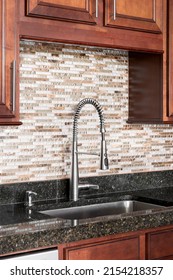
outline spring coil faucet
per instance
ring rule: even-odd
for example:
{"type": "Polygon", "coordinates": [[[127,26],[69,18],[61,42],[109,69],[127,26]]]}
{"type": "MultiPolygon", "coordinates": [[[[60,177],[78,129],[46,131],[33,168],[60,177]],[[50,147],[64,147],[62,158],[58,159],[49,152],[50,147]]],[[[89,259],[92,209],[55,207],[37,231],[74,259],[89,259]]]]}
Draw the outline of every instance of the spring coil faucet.
{"type": "MultiPolygon", "coordinates": [[[[90,104],[94,106],[96,109],[98,113],[100,121],[101,144],[101,150],[100,154],[98,154],[100,157],[100,168],[101,170],[105,170],[109,169],[108,159],[107,154],[107,150],[105,138],[105,131],[104,122],[103,111],[101,105],[96,100],[88,98],[82,100],[78,103],[74,117],[73,126],[73,134],[72,155],[72,167],[71,171],[70,190],[70,200],[76,201],[78,200],[78,196],[79,188],[82,187],[79,183],[79,178],[78,157],[78,144],[77,140],[78,128],[78,123],[79,115],[81,110],[86,104],[90,104]]],[[[92,187],[94,188],[97,186],[93,185],[88,185],[88,187],[92,187]]],[[[86,154],[90,154],[88,153],[83,153],[86,154]]]]}

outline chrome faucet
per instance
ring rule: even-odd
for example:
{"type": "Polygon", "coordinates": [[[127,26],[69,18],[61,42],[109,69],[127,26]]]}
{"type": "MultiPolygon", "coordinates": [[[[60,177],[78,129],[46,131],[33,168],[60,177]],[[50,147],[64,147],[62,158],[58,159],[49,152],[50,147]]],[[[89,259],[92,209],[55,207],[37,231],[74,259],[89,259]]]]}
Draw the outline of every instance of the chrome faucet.
{"type": "MultiPolygon", "coordinates": [[[[107,150],[105,138],[105,133],[104,120],[102,108],[100,104],[95,100],[93,99],[87,98],[82,100],[78,103],[74,117],[73,126],[73,138],[72,153],[72,157],[70,187],[70,200],[77,201],[79,196],[78,194],[80,188],[93,188],[97,189],[100,187],[97,185],[83,184],[79,184],[79,178],[78,157],[78,153],[79,155],[78,148],[77,136],[78,130],[78,124],[79,114],[84,105],[89,104],[93,105],[96,109],[98,113],[100,121],[101,144],[101,149],[100,154],[92,154],[94,155],[99,155],[100,157],[100,168],[101,170],[105,170],[109,169],[108,159],[107,154],[107,150]]],[[[92,153],[83,153],[85,154],[90,154],[92,153]]]]}

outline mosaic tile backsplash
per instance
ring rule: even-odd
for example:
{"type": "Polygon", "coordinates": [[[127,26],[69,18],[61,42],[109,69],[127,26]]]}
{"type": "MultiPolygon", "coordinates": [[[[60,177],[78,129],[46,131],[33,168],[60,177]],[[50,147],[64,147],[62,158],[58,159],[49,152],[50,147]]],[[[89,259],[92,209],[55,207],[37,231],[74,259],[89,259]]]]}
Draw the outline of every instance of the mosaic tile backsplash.
{"type": "MultiPolygon", "coordinates": [[[[96,98],[102,106],[105,119],[106,135],[110,169],[106,171],[99,170],[99,157],[79,154],[80,177],[153,171],[173,169],[173,127],[169,125],[153,125],[127,124],[128,112],[128,52],[109,49],[102,49],[94,47],[74,46],[43,42],[21,41],[20,52],[20,107],[22,126],[16,127],[1,127],[0,134],[0,184],[18,182],[52,180],[70,177],[72,130],[73,117],[77,103],[84,98],[96,98]]],[[[100,146],[99,117],[93,105],[86,105],[81,111],[78,125],[79,129],[78,138],[80,152],[99,152],[100,146]]]]}

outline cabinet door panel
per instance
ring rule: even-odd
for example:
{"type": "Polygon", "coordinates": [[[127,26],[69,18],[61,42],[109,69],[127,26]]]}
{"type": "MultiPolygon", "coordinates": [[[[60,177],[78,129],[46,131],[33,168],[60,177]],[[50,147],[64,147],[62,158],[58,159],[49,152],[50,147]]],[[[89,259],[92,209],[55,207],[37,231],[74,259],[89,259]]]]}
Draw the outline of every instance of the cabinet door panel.
{"type": "Polygon", "coordinates": [[[105,0],[105,24],[112,27],[122,28],[127,29],[143,31],[155,33],[162,33],[162,20],[163,4],[163,0],[145,0],[141,1],[137,0],[105,0]]]}
{"type": "Polygon", "coordinates": [[[96,24],[96,9],[97,1],[95,0],[27,0],[26,13],[27,16],[46,18],[56,20],[60,20],[90,24],[96,24]]]}
{"type": "Polygon", "coordinates": [[[19,92],[18,83],[19,85],[18,76],[15,69],[17,69],[16,64],[18,65],[17,57],[18,41],[17,31],[16,16],[17,18],[16,11],[17,6],[16,1],[6,0],[0,0],[0,125],[16,125],[21,123],[18,122],[19,114],[19,109],[18,90],[19,92]]]}

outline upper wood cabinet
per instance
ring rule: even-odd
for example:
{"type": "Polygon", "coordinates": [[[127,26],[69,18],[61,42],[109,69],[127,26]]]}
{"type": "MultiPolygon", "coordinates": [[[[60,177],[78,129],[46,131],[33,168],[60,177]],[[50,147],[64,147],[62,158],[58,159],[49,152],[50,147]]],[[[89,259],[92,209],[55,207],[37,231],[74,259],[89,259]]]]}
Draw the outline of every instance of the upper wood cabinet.
{"type": "Polygon", "coordinates": [[[163,4],[163,0],[141,0],[143,1],[135,0],[105,0],[105,24],[108,26],[121,28],[148,32],[157,33],[162,33],[162,20],[163,4]]]}
{"type": "Polygon", "coordinates": [[[17,23],[17,14],[16,12],[17,4],[16,0],[15,1],[7,0],[0,0],[0,125],[16,125],[21,124],[19,121],[19,97],[18,93],[19,91],[18,70],[17,72],[18,66],[18,46],[17,23]]]}
{"type": "Polygon", "coordinates": [[[19,30],[21,38],[45,40],[68,43],[117,48],[121,49],[159,52],[163,52],[163,35],[162,30],[163,6],[166,0],[146,0],[142,1],[136,0],[54,0],[19,0],[20,13],[19,30]]]}
{"type": "MultiPolygon", "coordinates": [[[[164,52],[164,60],[167,60],[167,49],[164,47],[165,27],[166,18],[168,13],[166,9],[168,1],[170,6],[169,18],[169,32],[172,33],[172,0],[113,0],[12,0],[0,0],[0,106],[0,124],[20,124],[19,119],[19,39],[21,38],[77,44],[123,49],[131,51],[155,52],[160,54],[164,52]]],[[[169,80],[169,94],[165,95],[163,108],[157,103],[157,112],[154,116],[153,122],[162,120],[162,109],[166,108],[167,118],[173,122],[172,87],[172,77],[170,73],[169,80]]],[[[130,71],[131,90],[131,98],[132,110],[130,110],[130,121],[138,119],[138,114],[133,117],[138,101],[143,107],[140,95],[136,95],[137,91],[135,80],[134,80],[130,71]],[[137,96],[138,100],[135,104],[132,98],[137,96]]],[[[157,61],[157,72],[153,81],[155,92],[152,99],[157,98],[155,94],[159,89],[159,98],[163,99],[162,92],[162,82],[157,86],[156,82],[158,77],[162,79],[162,66],[160,67],[161,56],[157,61]]],[[[144,60],[142,60],[141,70],[144,77],[149,77],[149,73],[145,68],[144,60]]],[[[170,34],[169,45],[169,49],[170,61],[172,54],[172,38],[170,34]]],[[[149,87],[144,87],[143,93],[147,94],[149,87]]],[[[172,61],[169,64],[169,70],[172,74],[172,61]]],[[[131,71],[135,67],[132,58],[131,63],[131,71]]],[[[168,77],[166,69],[164,75],[165,81],[168,77]]],[[[145,98],[145,102],[151,101],[151,98],[145,98]]]]}
{"type": "Polygon", "coordinates": [[[97,0],[40,0],[26,0],[26,15],[28,16],[39,17],[57,20],[62,20],[74,22],[82,22],[86,24],[96,24],[95,18],[97,17],[98,9],[97,4],[98,4],[97,0]]]}

